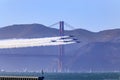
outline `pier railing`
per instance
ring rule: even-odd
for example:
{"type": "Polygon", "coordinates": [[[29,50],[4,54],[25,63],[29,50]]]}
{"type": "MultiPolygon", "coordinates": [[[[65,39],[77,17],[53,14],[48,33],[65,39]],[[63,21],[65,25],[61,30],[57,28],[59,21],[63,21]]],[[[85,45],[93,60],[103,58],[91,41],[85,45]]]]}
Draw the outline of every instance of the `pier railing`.
{"type": "Polygon", "coordinates": [[[36,77],[24,76],[0,76],[0,80],[43,80],[45,78],[43,77],[36,77]]]}

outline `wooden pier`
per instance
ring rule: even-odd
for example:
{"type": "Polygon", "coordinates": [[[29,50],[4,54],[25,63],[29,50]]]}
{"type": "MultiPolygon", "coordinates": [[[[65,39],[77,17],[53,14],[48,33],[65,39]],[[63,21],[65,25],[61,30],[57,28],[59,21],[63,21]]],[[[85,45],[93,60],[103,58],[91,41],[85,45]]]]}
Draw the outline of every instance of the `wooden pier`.
{"type": "Polygon", "coordinates": [[[43,77],[36,77],[24,76],[0,76],[0,80],[43,80],[45,78],[43,77]]]}

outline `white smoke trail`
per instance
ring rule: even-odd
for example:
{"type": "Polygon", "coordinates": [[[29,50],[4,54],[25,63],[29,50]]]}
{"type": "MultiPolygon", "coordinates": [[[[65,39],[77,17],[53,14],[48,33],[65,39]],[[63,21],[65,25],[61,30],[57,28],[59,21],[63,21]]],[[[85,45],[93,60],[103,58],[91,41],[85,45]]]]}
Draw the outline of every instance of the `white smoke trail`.
{"type": "MultiPolygon", "coordinates": [[[[70,44],[75,43],[75,42],[68,40],[70,39],[66,40],[69,42],[64,42],[64,40],[62,40],[61,37],[51,37],[49,38],[40,38],[26,39],[14,39],[0,40],[0,48],[3,48],[1,49],[6,48],[17,48],[28,47],[41,46],[49,46],[62,45],[70,44]],[[52,40],[55,40],[55,42],[50,41],[52,40]]],[[[63,37],[62,38],[66,38],[69,36],[61,36],[63,37]]]]}

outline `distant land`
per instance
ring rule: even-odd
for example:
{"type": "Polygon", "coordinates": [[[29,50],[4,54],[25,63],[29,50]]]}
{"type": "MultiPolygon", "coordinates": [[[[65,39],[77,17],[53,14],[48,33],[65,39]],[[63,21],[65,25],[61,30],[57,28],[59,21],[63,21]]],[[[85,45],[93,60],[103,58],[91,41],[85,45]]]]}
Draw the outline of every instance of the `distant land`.
{"type": "MultiPolygon", "coordinates": [[[[98,32],[92,32],[87,30],[81,29],[77,29],[73,30],[67,30],[65,31],[65,35],[72,35],[82,43],[78,43],[66,45],[64,46],[65,50],[64,56],[63,59],[63,68],[68,71],[79,72],[92,72],[90,71],[96,72],[115,71],[120,71],[120,29],[116,29],[106,30],[98,32]]],[[[46,47],[39,47],[25,48],[5,49],[0,49],[0,67],[1,71],[41,71],[42,69],[49,72],[54,71],[56,71],[58,67],[59,47],[59,46],[48,46],[46,47]]],[[[48,37],[59,36],[59,30],[54,28],[50,28],[46,26],[39,24],[20,24],[18,25],[13,25],[0,28],[0,38],[1,40],[5,39],[18,38],[16,39],[23,38],[39,38],[48,37]]]]}

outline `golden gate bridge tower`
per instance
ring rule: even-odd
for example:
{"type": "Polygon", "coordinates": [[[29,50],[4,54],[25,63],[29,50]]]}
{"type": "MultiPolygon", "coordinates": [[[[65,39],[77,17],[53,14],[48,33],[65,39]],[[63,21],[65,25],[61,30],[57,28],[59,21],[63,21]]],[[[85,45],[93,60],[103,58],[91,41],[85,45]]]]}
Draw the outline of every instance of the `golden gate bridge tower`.
{"type": "MultiPolygon", "coordinates": [[[[58,66],[58,70],[59,72],[63,72],[64,68],[63,70],[63,62],[64,58],[63,60],[64,56],[64,45],[59,45],[59,51],[60,49],[59,57],[58,66]]],[[[60,21],[59,24],[59,33],[61,37],[64,36],[64,21],[60,21]]]]}
{"type": "MultiPolygon", "coordinates": [[[[67,71],[64,69],[66,69],[64,65],[65,57],[65,47],[64,49],[65,46],[61,44],[60,46],[59,44],[59,49],[58,62],[57,66],[58,66],[57,70],[58,72],[62,72],[67,71]]],[[[64,28],[66,26],[70,28],[75,29],[74,27],[70,25],[63,21],[60,21],[56,23],[49,26],[50,27],[52,27],[59,24],[59,36],[61,36],[61,38],[64,42],[65,39],[64,38],[65,34],[64,31],[65,33],[64,28]]],[[[73,35],[69,35],[71,40],[72,38],[73,39],[72,41],[76,42],[77,43],[81,43],[76,39],[73,38],[75,37],[73,35]],[[73,36],[73,37],[72,37],[72,36],[73,36]]]]}

